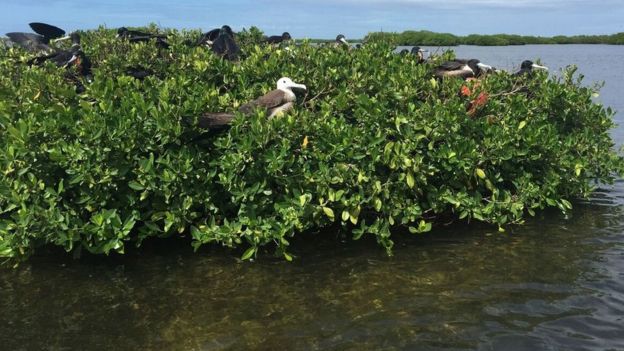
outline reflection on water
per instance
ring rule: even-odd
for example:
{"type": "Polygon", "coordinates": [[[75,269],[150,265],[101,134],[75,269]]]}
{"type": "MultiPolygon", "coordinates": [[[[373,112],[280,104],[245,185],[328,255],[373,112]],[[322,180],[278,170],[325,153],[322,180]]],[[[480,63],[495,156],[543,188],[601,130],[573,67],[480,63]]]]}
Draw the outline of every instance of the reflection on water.
{"type": "Polygon", "coordinates": [[[487,228],[454,226],[438,229],[431,235],[404,238],[397,246],[394,257],[388,257],[372,242],[341,244],[330,234],[312,247],[299,243],[293,249],[300,258],[292,263],[264,258],[252,264],[238,262],[235,257],[220,249],[192,255],[186,245],[155,247],[120,258],[87,258],[77,261],[55,255],[42,255],[14,270],[5,268],[0,276],[0,339],[6,350],[34,349],[171,350],[274,349],[342,350],[347,349],[506,349],[624,349],[624,300],[622,238],[624,219],[620,206],[579,204],[569,220],[553,211],[501,235],[487,228]]]}
{"type": "MultiPolygon", "coordinates": [[[[555,211],[544,211],[525,225],[510,228],[503,234],[483,225],[438,227],[430,235],[401,235],[391,258],[372,241],[344,242],[334,233],[308,234],[292,247],[297,259],[291,263],[265,256],[253,263],[240,263],[237,252],[231,253],[218,248],[207,248],[194,255],[187,242],[161,241],[123,257],[88,257],[76,261],[56,252],[43,253],[15,269],[0,267],[0,350],[194,350],[283,349],[308,350],[545,350],[591,350],[624,349],[624,249],[623,182],[600,189],[590,201],[577,202],[568,219],[555,211]]],[[[612,95],[608,81],[602,97],[612,95]]]]}

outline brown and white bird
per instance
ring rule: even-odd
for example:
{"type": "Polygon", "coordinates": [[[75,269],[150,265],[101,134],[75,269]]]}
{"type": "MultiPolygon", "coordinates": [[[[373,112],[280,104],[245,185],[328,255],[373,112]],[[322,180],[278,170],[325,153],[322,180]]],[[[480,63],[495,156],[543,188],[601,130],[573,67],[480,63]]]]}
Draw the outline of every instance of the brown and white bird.
{"type": "MultiPolygon", "coordinates": [[[[264,110],[268,114],[268,118],[272,118],[288,111],[293,107],[296,100],[296,96],[292,89],[307,90],[306,85],[294,83],[289,77],[282,77],[277,82],[277,88],[258,98],[239,107],[238,111],[244,115],[248,115],[252,113],[256,110],[264,110]]],[[[231,123],[235,116],[235,113],[207,113],[200,117],[198,123],[201,128],[210,129],[216,129],[221,128],[231,123]]]]}

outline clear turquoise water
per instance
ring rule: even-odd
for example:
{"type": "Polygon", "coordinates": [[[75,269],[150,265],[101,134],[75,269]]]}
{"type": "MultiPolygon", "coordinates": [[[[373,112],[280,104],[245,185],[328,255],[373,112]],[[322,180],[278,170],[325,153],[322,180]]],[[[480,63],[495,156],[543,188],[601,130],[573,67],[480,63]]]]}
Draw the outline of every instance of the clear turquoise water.
{"type": "MultiPolygon", "coordinates": [[[[575,202],[575,209],[568,218],[549,210],[501,235],[491,228],[477,225],[441,227],[424,236],[401,237],[391,258],[373,242],[341,240],[333,231],[316,234],[314,238],[304,238],[292,248],[297,257],[293,263],[271,259],[269,254],[254,263],[240,263],[238,253],[212,247],[193,254],[187,242],[168,241],[151,243],[145,248],[122,257],[84,257],[78,261],[55,252],[44,252],[17,268],[0,267],[0,350],[423,350],[624,350],[624,182],[618,182],[614,187],[600,188],[589,201],[575,202]]],[[[511,68],[526,58],[539,58],[554,71],[568,63],[576,63],[589,81],[605,80],[600,100],[624,112],[622,98],[624,70],[617,66],[624,60],[624,47],[577,46],[537,46],[493,48],[457,47],[458,57],[475,57],[502,68],[511,68]]],[[[624,129],[620,127],[612,133],[622,145],[624,129]]]]}

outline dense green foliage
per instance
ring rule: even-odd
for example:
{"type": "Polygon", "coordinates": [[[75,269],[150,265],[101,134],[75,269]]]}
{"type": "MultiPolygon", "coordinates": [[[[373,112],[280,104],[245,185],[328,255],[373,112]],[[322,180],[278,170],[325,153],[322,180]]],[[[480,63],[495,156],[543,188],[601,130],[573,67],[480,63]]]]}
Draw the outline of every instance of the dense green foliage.
{"type": "Polygon", "coordinates": [[[245,248],[244,258],[252,257],[263,244],[276,248],[276,253],[290,259],[287,249],[292,235],[340,223],[356,239],[371,233],[390,253],[393,228],[403,227],[414,233],[427,232],[436,221],[475,220],[501,225],[521,222],[525,215],[549,206],[570,210],[570,198],[588,195],[595,181],[610,182],[623,168],[623,159],[615,153],[608,131],[613,127],[611,112],[592,102],[593,89],[582,86],[570,68],[560,80],[539,72],[532,78],[515,78],[505,73],[490,76],[461,90],[462,80],[431,80],[434,62],[418,65],[412,56],[395,55],[388,44],[370,44],[359,50],[317,47],[306,44],[287,50],[254,44],[262,34],[256,31],[239,33],[243,58],[238,64],[219,59],[205,48],[190,48],[183,43],[198,32],[169,32],[171,48],[158,50],[152,43],[131,44],[116,39],[114,33],[103,29],[83,33],[83,48],[94,64],[94,81],[79,95],[63,70],[51,64],[36,68],[23,64],[30,56],[15,48],[3,52],[0,66],[0,257],[25,257],[41,244],[59,245],[68,251],[85,249],[93,253],[123,252],[125,246],[152,237],[191,236],[196,246],[212,243],[245,248]],[[309,93],[299,99],[294,112],[268,121],[262,112],[236,118],[230,130],[220,133],[201,131],[194,125],[201,112],[229,110],[274,88],[276,80],[285,75],[308,86],[309,93]],[[126,67],[141,64],[157,73],[141,81],[125,75],[126,67]],[[470,101],[485,93],[489,98],[469,108],[470,101]]]}
{"type": "Polygon", "coordinates": [[[624,32],[610,35],[588,35],[566,36],[542,37],[506,34],[483,35],[477,34],[473,34],[465,36],[459,36],[448,33],[437,33],[424,30],[419,31],[405,31],[401,33],[390,33],[374,32],[367,35],[364,40],[368,42],[381,41],[391,42],[395,45],[444,46],[469,45],[494,46],[536,44],[601,44],[624,45],[624,32]]]}

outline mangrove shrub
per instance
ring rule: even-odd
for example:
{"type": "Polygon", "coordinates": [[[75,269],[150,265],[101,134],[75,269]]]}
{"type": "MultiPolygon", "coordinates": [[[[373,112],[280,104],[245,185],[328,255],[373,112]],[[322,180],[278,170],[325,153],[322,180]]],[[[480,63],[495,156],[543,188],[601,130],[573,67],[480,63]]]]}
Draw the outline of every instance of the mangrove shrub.
{"type": "Polygon", "coordinates": [[[390,253],[397,227],[413,233],[427,232],[439,221],[479,221],[501,226],[518,222],[547,206],[569,211],[573,197],[587,196],[598,182],[611,182],[622,169],[623,159],[614,152],[609,130],[613,127],[612,112],[592,101],[593,88],[583,87],[571,68],[558,79],[537,71],[533,76],[513,77],[507,73],[493,74],[478,81],[432,80],[432,70],[442,57],[421,65],[412,57],[392,54],[392,47],[385,43],[365,45],[358,50],[304,44],[287,49],[257,44],[262,35],[256,30],[240,32],[241,62],[229,62],[214,56],[208,48],[187,46],[200,32],[169,32],[169,49],[157,48],[153,42],[133,44],[116,39],[114,31],[103,29],[82,33],[82,47],[93,63],[93,81],[77,92],[75,79],[68,79],[72,69],[59,68],[51,63],[38,67],[24,64],[31,56],[16,48],[2,51],[0,71],[0,257],[24,258],[40,245],[57,245],[68,251],[85,250],[95,254],[123,253],[127,245],[138,245],[149,237],[190,236],[194,245],[215,244],[242,248],[247,259],[265,244],[289,260],[288,246],[294,234],[339,225],[355,239],[371,234],[390,253]],[[273,89],[282,75],[307,85],[308,91],[289,114],[269,120],[262,112],[238,116],[226,131],[200,130],[195,123],[203,112],[233,111],[240,105],[273,89]],[[154,73],[142,80],[126,75],[129,67],[142,67],[154,73]]]}
{"type": "Polygon", "coordinates": [[[624,32],[608,35],[586,35],[546,37],[509,34],[492,34],[488,35],[476,34],[472,34],[465,36],[459,36],[448,33],[439,33],[423,30],[420,31],[405,31],[400,33],[386,32],[372,32],[366,35],[364,40],[370,42],[377,42],[382,41],[392,43],[396,45],[427,46],[446,46],[467,45],[490,46],[522,45],[531,44],[599,44],[624,45],[624,32]]]}

